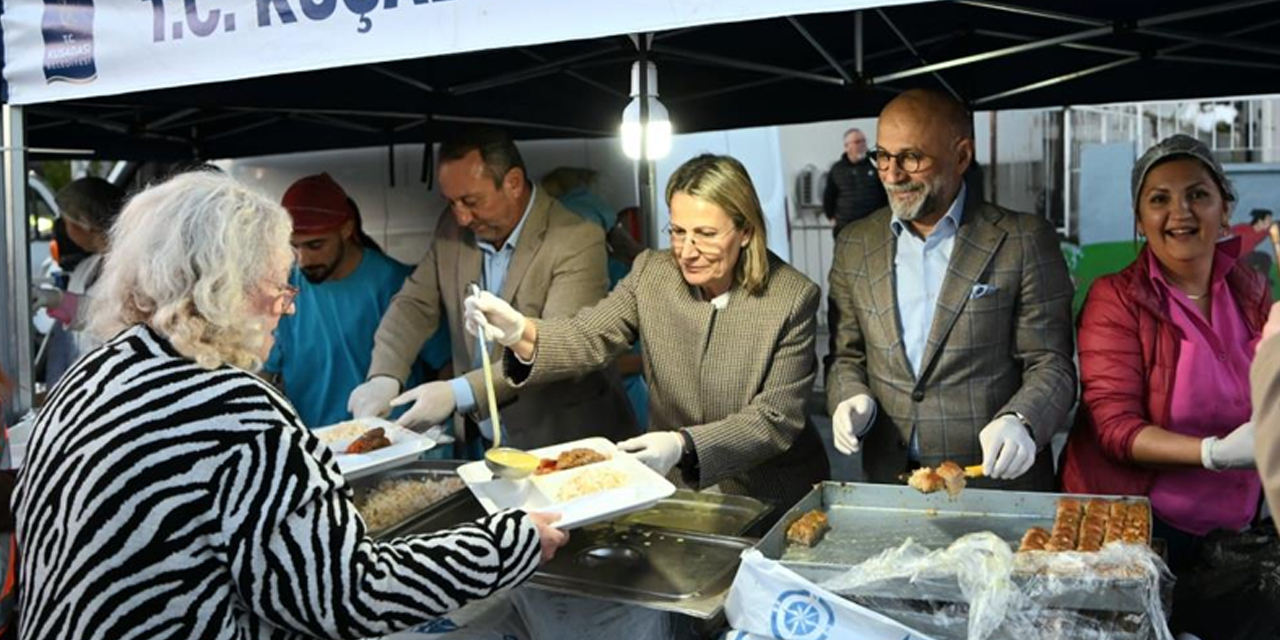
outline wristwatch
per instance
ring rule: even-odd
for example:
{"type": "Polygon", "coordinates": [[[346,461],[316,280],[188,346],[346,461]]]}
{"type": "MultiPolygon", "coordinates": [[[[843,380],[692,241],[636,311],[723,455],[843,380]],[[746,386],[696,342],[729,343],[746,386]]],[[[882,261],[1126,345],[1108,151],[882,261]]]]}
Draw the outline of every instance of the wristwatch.
{"type": "Polygon", "coordinates": [[[692,437],[686,430],[681,429],[676,432],[680,435],[682,442],[682,454],[677,466],[683,471],[692,472],[698,468],[698,460],[696,451],[692,437]]]}
{"type": "Polygon", "coordinates": [[[1028,432],[1032,436],[1033,442],[1035,439],[1035,432],[1031,424],[1024,415],[1017,411],[1011,411],[1001,415],[1011,415],[1021,422],[1028,432]]]}

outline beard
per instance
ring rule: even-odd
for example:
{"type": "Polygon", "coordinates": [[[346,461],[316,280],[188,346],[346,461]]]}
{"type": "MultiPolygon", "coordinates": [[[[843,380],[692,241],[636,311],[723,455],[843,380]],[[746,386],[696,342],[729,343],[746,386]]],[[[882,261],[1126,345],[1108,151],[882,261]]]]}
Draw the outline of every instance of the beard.
{"type": "Polygon", "coordinates": [[[318,284],[324,282],[332,273],[336,267],[336,262],[335,264],[308,266],[299,269],[307,281],[313,284],[318,284]]]}
{"type": "Polygon", "coordinates": [[[942,190],[941,178],[940,176],[924,182],[908,182],[900,184],[884,184],[892,212],[896,218],[905,221],[913,221],[933,213],[940,207],[939,194],[942,190]],[[894,196],[899,193],[917,193],[917,198],[912,201],[902,201],[894,196]]]}
{"type": "Polygon", "coordinates": [[[318,284],[324,282],[331,276],[345,256],[346,246],[344,241],[340,247],[338,253],[333,260],[328,263],[300,267],[299,269],[308,282],[314,284],[318,284]]]}

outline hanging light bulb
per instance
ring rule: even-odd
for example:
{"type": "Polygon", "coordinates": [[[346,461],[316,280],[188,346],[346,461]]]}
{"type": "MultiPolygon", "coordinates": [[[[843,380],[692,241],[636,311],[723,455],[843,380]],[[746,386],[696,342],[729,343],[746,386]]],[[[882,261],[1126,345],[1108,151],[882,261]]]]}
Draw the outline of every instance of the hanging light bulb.
{"type": "Polygon", "coordinates": [[[631,93],[632,99],[622,113],[621,134],[624,153],[632,159],[641,159],[641,136],[645,137],[647,159],[654,160],[666,157],[671,151],[673,130],[667,109],[657,98],[657,69],[651,62],[646,65],[647,73],[647,96],[640,96],[640,62],[635,62],[632,67],[631,80],[631,93]],[[648,127],[641,127],[641,102],[644,98],[648,100],[648,127]]]}

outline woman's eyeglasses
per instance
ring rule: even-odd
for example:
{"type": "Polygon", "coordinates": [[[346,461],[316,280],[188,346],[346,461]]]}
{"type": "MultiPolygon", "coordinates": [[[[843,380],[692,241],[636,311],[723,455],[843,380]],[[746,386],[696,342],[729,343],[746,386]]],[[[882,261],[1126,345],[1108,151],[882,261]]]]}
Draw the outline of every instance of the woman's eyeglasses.
{"type": "Polygon", "coordinates": [[[663,231],[669,236],[672,247],[677,253],[683,250],[685,243],[689,243],[698,251],[704,255],[713,256],[723,253],[723,249],[718,242],[733,231],[733,227],[723,230],[718,230],[707,228],[699,228],[691,231],[668,224],[663,231]]]}
{"type": "Polygon", "coordinates": [[[295,302],[300,292],[299,288],[288,284],[272,284],[279,292],[273,300],[273,305],[272,309],[273,313],[280,315],[292,315],[295,311],[295,302]]]}

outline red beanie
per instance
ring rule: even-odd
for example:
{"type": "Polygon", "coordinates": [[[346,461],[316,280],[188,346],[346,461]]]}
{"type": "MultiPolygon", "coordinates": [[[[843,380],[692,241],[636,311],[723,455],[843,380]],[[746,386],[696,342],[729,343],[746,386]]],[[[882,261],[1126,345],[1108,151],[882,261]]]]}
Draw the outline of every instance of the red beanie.
{"type": "Polygon", "coordinates": [[[301,178],[291,185],[283,196],[281,204],[291,215],[293,222],[293,231],[297,234],[320,234],[335,230],[349,220],[354,219],[355,214],[343,189],[326,173],[301,178]]]}

